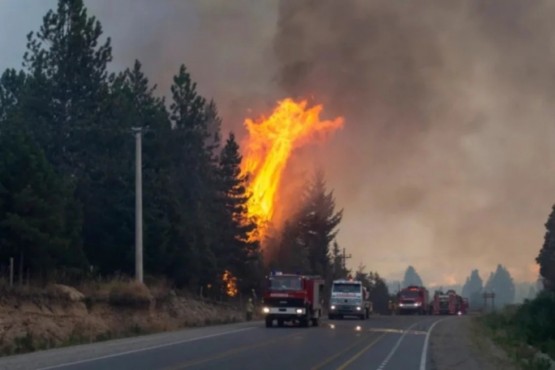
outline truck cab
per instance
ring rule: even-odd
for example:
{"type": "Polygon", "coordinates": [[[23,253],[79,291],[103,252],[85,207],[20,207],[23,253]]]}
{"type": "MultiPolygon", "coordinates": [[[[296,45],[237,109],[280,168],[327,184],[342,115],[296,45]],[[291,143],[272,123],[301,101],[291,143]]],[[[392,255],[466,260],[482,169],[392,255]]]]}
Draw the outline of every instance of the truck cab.
{"type": "Polygon", "coordinates": [[[313,326],[317,326],[322,313],[322,300],[324,288],[324,280],[318,276],[310,276],[295,274],[284,274],[280,272],[276,272],[266,279],[266,286],[263,298],[263,304],[262,313],[265,319],[266,327],[271,327],[276,320],[280,327],[286,322],[298,323],[300,326],[307,327],[311,321],[313,326]]]}
{"type": "Polygon", "coordinates": [[[372,311],[372,305],[369,299],[369,293],[360,281],[349,279],[343,280],[334,280],[331,289],[330,305],[328,312],[328,319],[340,319],[346,316],[356,316],[363,320],[367,319],[372,311]]]}
{"type": "Polygon", "coordinates": [[[427,314],[429,310],[428,297],[428,291],[424,287],[416,286],[408,286],[400,291],[398,294],[398,304],[397,308],[399,314],[410,313],[427,314]]]}

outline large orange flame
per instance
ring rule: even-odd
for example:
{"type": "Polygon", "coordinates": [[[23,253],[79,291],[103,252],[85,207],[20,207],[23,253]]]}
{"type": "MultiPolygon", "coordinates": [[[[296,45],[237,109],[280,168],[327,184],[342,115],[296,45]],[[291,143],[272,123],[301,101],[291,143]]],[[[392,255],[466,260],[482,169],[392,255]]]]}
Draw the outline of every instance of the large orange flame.
{"type": "Polygon", "coordinates": [[[246,118],[245,123],[249,135],[246,142],[242,167],[242,173],[250,175],[249,192],[251,196],[248,205],[248,214],[255,219],[258,225],[256,239],[261,240],[265,234],[265,228],[274,216],[276,208],[276,195],[280,185],[282,173],[294,149],[302,146],[314,140],[318,134],[329,133],[343,126],[344,119],[340,117],[330,120],[320,120],[320,114],[323,108],[320,104],[307,109],[307,101],[295,101],[289,98],[279,102],[272,114],[267,118],[263,117],[256,121],[246,118]]]}

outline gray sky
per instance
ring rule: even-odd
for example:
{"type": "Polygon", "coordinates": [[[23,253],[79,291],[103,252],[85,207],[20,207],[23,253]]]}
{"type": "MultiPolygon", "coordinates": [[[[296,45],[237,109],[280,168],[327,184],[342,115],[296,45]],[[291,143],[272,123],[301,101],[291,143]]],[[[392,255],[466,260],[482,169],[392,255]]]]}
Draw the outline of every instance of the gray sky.
{"type": "MultiPolygon", "coordinates": [[[[113,38],[115,71],[131,65],[135,57],[142,61],[148,75],[165,93],[179,64],[186,63],[204,96],[215,97],[226,127],[243,136],[242,122],[245,117],[268,112],[278,97],[312,95],[325,104],[325,113],[346,116],[345,127],[324,145],[298,151],[294,165],[322,165],[335,192],[338,206],[346,209],[338,241],[352,253],[352,268],[361,263],[389,278],[399,278],[410,263],[428,284],[460,282],[476,267],[485,279],[498,263],[506,265],[517,280],[536,278],[534,260],[543,242],[544,224],[555,198],[555,134],[553,100],[555,94],[554,3],[548,1],[494,0],[487,2],[472,0],[459,4],[437,0],[422,0],[418,5],[379,0],[320,1],[315,9],[305,0],[88,0],[85,5],[101,20],[106,34],[113,38]]],[[[0,70],[21,65],[26,33],[39,27],[42,15],[57,2],[52,0],[0,0],[0,70]]]]}

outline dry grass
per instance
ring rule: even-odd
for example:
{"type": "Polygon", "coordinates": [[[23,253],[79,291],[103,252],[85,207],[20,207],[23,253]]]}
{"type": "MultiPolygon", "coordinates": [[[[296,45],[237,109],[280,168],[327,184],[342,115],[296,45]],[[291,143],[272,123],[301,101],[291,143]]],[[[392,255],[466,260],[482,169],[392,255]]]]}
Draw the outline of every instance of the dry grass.
{"type": "Polygon", "coordinates": [[[244,313],[240,305],[227,302],[202,301],[192,295],[183,294],[172,290],[170,285],[164,280],[145,279],[147,286],[128,279],[115,279],[108,281],[95,281],[80,285],[77,289],[61,285],[11,287],[0,281],[0,355],[29,352],[35,350],[111,339],[184,328],[238,322],[244,320],[244,313]]]}
{"type": "Polygon", "coordinates": [[[132,281],[134,282],[121,282],[112,286],[109,293],[109,303],[114,306],[122,306],[142,308],[149,307],[153,301],[153,297],[147,286],[138,282],[132,281]]]}

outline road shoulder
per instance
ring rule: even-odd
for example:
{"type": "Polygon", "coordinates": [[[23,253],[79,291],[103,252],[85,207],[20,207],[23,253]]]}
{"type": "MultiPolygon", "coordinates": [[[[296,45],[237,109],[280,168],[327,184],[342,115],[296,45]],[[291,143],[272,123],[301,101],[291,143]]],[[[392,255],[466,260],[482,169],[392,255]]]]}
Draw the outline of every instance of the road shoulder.
{"type": "Polygon", "coordinates": [[[460,317],[450,317],[438,323],[431,334],[429,351],[430,369],[435,370],[449,369],[456,370],[470,370],[481,369],[485,370],[502,369],[512,370],[516,368],[502,349],[496,346],[491,340],[480,333],[472,316],[464,316],[460,317]]]}

